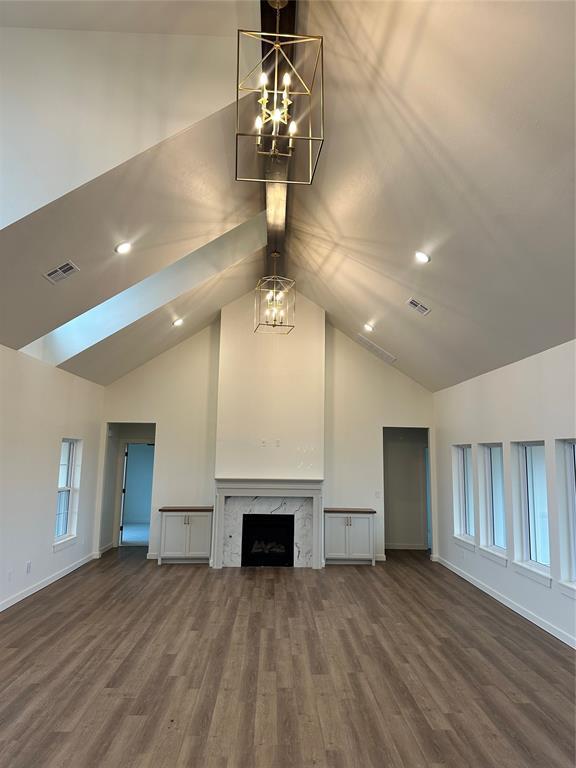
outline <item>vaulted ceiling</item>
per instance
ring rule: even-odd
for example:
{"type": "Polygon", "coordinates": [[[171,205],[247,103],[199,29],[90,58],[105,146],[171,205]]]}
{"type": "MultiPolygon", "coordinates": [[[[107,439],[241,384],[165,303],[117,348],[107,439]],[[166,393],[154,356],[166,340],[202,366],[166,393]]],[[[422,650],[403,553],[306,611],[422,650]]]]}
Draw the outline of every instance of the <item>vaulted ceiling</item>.
{"type": "MultiPolygon", "coordinates": [[[[574,6],[569,3],[496,3],[479,1],[458,3],[406,2],[298,2],[298,31],[324,35],[326,139],[313,185],[289,191],[286,252],[287,268],[300,290],[325,308],[332,323],[356,340],[367,322],[375,327],[368,340],[397,358],[395,366],[430,389],[440,389],[575,337],[574,193],[574,6]],[[405,303],[413,296],[432,310],[423,317],[405,303]],[[416,249],[429,253],[432,262],[420,266],[413,260],[416,249]]],[[[195,59],[193,77],[210,79],[210,92],[219,94],[210,113],[195,113],[189,127],[137,153],[0,230],[0,343],[34,354],[105,385],[213,321],[222,306],[251,288],[262,268],[265,248],[264,195],[260,185],[234,182],[234,106],[221,107],[227,92],[223,72],[195,59]],[[81,271],[54,287],[41,274],[70,258],[81,271]],[[135,244],[130,255],[119,257],[112,249],[123,238],[135,244]],[[174,317],[186,318],[183,327],[171,327],[174,317]]],[[[2,25],[41,29],[50,23],[79,34],[214,35],[235,53],[235,27],[258,16],[258,2],[227,3],[228,13],[214,16],[214,3],[4,3],[2,25]]],[[[79,153],[97,151],[73,134],[68,147],[79,153]]],[[[57,152],[54,134],[39,135],[46,154],[57,152]]]]}

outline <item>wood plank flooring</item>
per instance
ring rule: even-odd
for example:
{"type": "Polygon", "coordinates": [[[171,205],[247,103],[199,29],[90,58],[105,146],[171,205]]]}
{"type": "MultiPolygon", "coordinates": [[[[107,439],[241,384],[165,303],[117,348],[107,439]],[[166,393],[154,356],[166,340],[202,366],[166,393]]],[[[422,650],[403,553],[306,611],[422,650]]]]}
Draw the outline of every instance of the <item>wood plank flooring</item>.
{"type": "Polygon", "coordinates": [[[376,566],[332,566],[321,572],[301,569],[227,569],[215,572],[204,566],[169,565],[159,568],[139,549],[108,553],[0,615],[0,767],[5,768],[185,768],[491,768],[571,768],[574,764],[574,654],[569,648],[419,553],[392,553],[387,562],[376,566]]]}

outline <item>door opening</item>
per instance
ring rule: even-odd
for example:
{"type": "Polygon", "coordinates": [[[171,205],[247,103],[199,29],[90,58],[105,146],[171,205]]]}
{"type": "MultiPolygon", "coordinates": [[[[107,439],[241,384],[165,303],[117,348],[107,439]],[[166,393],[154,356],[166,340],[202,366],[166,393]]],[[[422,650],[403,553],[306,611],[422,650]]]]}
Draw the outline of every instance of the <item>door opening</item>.
{"type": "Polygon", "coordinates": [[[383,433],[385,545],[385,549],[430,550],[432,545],[432,533],[430,503],[430,479],[428,433],[428,428],[409,428],[385,427],[383,433]]]}
{"type": "Polygon", "coordinates": [[[121,501],[120,530],[120,546],[141,546],[148,545],[149,538],[152,484],[154,456],[154,443],[126,443],[124,457],[123,482],[121,501]]]}
{"type": "Polygon", "coordinates": [[[148,546],[152,501],[151,497],[156,427],[155,423],[123,422],[108,422],[106,426],[106,442],[104,463],[99,551],[101,553],[118,546],[148,546]]]}

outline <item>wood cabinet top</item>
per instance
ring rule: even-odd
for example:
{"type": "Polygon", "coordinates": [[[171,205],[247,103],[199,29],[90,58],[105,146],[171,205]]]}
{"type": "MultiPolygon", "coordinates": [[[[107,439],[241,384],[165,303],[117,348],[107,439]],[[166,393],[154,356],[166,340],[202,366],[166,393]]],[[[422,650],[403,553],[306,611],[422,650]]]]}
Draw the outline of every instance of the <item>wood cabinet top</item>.
{"type": "Polygon", "coordinates": [[[159,512],[176,512],[189,513],[202,512],[213,511],[213,506],[166,506],[159,508],[159,512]]]}
{"type": "Polygon", "coordinates": [[[324,513],[331,513],[354,514],[376,514],[376,510],[368,508],[324,508],[324,513]]]}

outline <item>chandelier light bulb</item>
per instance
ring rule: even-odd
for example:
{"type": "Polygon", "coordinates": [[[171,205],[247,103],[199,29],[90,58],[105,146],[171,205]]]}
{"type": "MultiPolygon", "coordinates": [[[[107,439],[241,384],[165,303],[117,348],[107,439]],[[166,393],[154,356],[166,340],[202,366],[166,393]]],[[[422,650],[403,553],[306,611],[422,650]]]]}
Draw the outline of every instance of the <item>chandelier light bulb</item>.
{"type": "Polygon", "coordinates": [[[297,130],[297,124],[293,119],[290,123],[288,131],[290,136],[294,136],[296,134],[297,130]]]}
{"type": "Polygon", "coordinates": [[[268,81],[267,73],[263,72],[260,74],[259,83],[260,87],[262,87],[266,85],[268,81]]]}
{"type": "Polygon", "coordinates": [[[286,72],[283,77],[283,84],[285,88],[289,87],[291,83],[291,79],[289,74],[290,73],[286,72]]]}
{"type": "Polygon", "coordinates": [[[280,122],[281,118],[281,110],[279,109],[275,109],[272,115],[272,120],[275,122],[280,122]]]}
{"type": "Polygon", "coordinates": [[[263,122],[261,117],[260,115],[256,117],[255,124],[255,128],[259,131],[261,131],[263,124],[263,122]]]}

